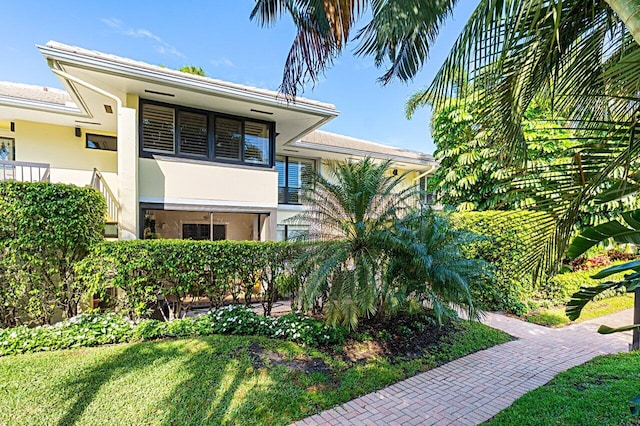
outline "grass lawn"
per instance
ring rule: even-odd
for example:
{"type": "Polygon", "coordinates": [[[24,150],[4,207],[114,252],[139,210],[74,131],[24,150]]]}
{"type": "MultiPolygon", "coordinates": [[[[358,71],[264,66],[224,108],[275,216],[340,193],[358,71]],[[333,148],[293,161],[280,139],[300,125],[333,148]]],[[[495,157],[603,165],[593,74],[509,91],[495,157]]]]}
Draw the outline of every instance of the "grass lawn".
{"type": "Polygon", "coordinates": [[[632,422],[628,400],[640,394],[640,353],[626,353],[617,355],[598,357],[591,361],[562,373],[557,376],[546,385],[527,393],[508,408],[502,411],[486,424],[494,426],[503,425],[525,426],[530,425],[579,425],[583,426],[600,425],[640,424],[632,422]]]}
{"type": "Polygon", "coordinates": [[[218,424],[285,424],[354,398],[456,358],[510,340],[508,335],[480,324],[463,321],[455,325],[455,330],[443,336],[420,358],[402,357],[388,358],[375,356],[358,361],[349,360],[342,347],[315,349],[284,341],[248,336],[212,336],[200,338],[169,340],[0,357],[0,424],[39,425],[95,425],[124,424],[149,425],[218,424]]]}
{"type": "MultiPolygon", "coordinates": [[[[634,300],[633,294],[626,294],[628,295],[618,296],[588,303],[583,310],[581,315],[576,322],[587,320],[603,316],[626,309],[632,308],[634,300]]],[[[561,327],[572,323],[565,314],[565,306],[561,306],[548,309],[540,309],[525,316],[526,321],[544,326],[555,327],[561,327]]]]}

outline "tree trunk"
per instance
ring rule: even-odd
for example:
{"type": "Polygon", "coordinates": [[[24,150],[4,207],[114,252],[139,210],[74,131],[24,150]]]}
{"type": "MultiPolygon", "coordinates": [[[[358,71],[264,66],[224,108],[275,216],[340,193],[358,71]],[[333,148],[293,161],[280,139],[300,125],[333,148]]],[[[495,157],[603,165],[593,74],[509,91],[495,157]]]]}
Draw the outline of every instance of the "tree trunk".
{"type": "Polygon", "coordinates": [[[632,35],[635,41],[640,45],[640,0],[605,0],[608,4],[623,22],[632,35]]]}
{"type": "MultiPolygon", "coordinates": [[[[637,288],[634,293],[634,313],[633,324],[640,324],[640,288],[637,288]]],[[[640,330],[634,327],[633,334],[633,339],[632,343],[631,350],[640,350],[640,330]]]]}

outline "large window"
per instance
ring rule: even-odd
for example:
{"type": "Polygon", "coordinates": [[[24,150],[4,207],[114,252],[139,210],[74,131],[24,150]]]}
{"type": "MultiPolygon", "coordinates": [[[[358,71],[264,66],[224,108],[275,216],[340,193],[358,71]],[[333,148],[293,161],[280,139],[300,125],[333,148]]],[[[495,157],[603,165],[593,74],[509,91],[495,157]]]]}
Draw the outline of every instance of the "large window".
{"type": "Polygon", "coordinates": [[[190,109],[171,105],[159,104],[147,101],[141,101],[141,156],[157,154],[214,161],[239,163],[262,166],[272,166],[272,153],[275,142],[274,136],[274,123],[264,122],[237,117],[231,117],[211,112],[190,109]]]}
{"type": "Polygon", "coordinates": [[[293,157],[278,156],[276,159],[276,169],[278,172],[278,202],[281,204],[301,204],[301,197],[303,189],[312,183],[315,170],[315,161],[310,159],[297,158],[293,157]]]}

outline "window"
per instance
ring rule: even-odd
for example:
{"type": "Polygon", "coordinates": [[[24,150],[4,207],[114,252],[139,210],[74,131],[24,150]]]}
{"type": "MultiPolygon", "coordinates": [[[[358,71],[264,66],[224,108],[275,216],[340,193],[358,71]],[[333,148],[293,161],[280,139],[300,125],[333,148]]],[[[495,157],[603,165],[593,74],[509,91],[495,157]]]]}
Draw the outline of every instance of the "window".
{"type": "Polygon", "coordinates": [[[112,136],[101,135],[86,133],[86,148],[93,149],[113,151],[117,151],[117,138],[112,136]]]}
{"type": "Polygon", "coordinates": [[[175,139],[174,135],[175,123],[175,110],[172,108],[151,104],[142,104],[142,146],[144,151],[171,154],[175,153],[175,139]]]}
{"type": "Polygon", "coordinates": [[[266,165],[270,164],[269,147],[270,143],[269,136],[269,128],[265,123],[251,122],[247,121],[245,124],[245,135],[244,156],[245,162],[251,163],[262,164],[266,165]]]}
{"type": "Polygon", "coordinates": [[[12,138],[8,138],[0,137],[0,161],[15,161],[15,140],[12,138]]]}
{"type": "Polygon", "coordinates": [[[277,225],[277,232],[276,241],[283,241],[287,240],[294,239],[308,232],[309,228],[308,226],[296,225],[277,225]]]}
{"type": "Polygon", "coordinates": [[[181,154],[192,155],[205,158],[209,156],[207,115],[183,111],[178,114],[179,122],[179,149],[181,154]]]}
{"type": "Polygon", "coordinates": [[[211,112],[170,105],[159,104],[141,100],[141,135],[141,156],[150,156],[156,153],[172,156],[199,159],[210,161],[229,162],[268,167],[273,166],[274,132],[274,123],[227,116],[211,112]]]}
{"type": "Polygon", "coordinates": [[[303,189],[307,186],[312,184],[315,171],[315,161],[310,159],[297,158],[291,157],[278,156],[276,159],[276,169],[278,172],[278,202],[281,204],[301,204],[301,197],[303,189]]]}
{"type": "MultiPolygon", "coordinates": [[[[211,234],[211,224],[182,224],[182,239],[199,240],[210,240],[211,234]]],[[[226,240],[226,225],[213,224],[213,241],[226,240]]]]}
{"type": "Polygon", "coordinates": [[[215,138],[216,144],[215,146],[216,158],[221,159],[241,160],[242,133],[242,121],[224,118],[216,118],[215,125],[215,138]]]}
{"type": "Polygon", "coordinates": [[[428,180],[426,176],[422,176],[419,180],[419,189],[421,192],[422,202],[428,205],[432,205],[436,203],[436,198],[435,193],[429,192],[428,187],[428,180]]]}
{"type": "Polygon", "coordinates": [[[210,224],[182,224],[182,238],[192,240],[209,240],[210,236],[210,224]]]}

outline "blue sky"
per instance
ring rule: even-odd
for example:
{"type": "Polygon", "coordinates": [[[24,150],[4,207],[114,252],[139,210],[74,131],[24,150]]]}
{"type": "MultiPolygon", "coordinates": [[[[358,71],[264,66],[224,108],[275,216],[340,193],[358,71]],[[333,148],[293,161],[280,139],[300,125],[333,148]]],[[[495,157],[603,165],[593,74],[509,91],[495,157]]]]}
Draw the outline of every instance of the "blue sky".
{"type": "MultiPolygon", "coordinates": [[[[272,28],[262,28],[248,19],[254,0],[221,0],[178,2],[154,1],[40,1],[2,1],[0,7],[3,12],[3,26],[0,38],[0,56],[3,64],[0,68],[0,80],[61,87],[59,81],[49,70],[35,46],[52,40],[174,68],[187,64],[200,66],[213,78],[275,90],[280,84],[283,64],[295,32],[290,20],[285,17],[272,28]]],[[[429,129],[429,110],[423,109],[411,121],[405,118],[404,105],[408,96],[429,84],[478,1],[463,0],[442,32],[428,62],[412,83],[406,84],[396,81],[384,87],[376,82],[383,70],[376,69],[371,58],[357,58],[347,51],[315,87],[308,87],[301,96],[335,104],[341,115],[322,128],[328,131],[430,153],[434,150],[429,129]]]]}

